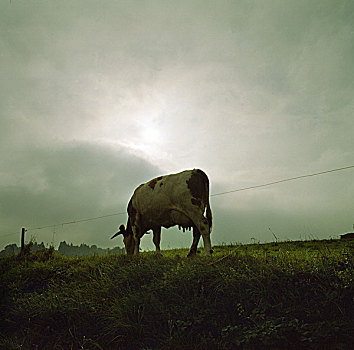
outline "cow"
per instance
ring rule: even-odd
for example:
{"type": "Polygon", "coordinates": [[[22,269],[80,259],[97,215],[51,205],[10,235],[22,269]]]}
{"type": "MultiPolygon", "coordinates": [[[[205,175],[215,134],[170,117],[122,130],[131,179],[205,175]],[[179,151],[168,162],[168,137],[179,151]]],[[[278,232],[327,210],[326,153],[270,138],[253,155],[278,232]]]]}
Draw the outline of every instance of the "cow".
{"type": "Polygon", "coordinates": [[[192,170],[187,170],[174,174],[160,176],[149,181],[136,188],[128,204],[127,210],[128,214],[127,228],[123,224],[119,227],[119,231],[112,236],[111,239],[122,234],[127,255],[135,255],[139,254],[139,246],[141,237],[151,229],[153,232],[153,240],[157,252],[160,252],[161,227],[168,228],[178,225],[179,229],[189,229],[193,228],[193,241],[187,257],[193,257],[196,253],[200,235],[203,239],[205,254],[209,256],[212,254],[210,236],[212,225],[212,214],[209,202],[209,180],[206,174],[200,169],[194,169],[192,170]]]}

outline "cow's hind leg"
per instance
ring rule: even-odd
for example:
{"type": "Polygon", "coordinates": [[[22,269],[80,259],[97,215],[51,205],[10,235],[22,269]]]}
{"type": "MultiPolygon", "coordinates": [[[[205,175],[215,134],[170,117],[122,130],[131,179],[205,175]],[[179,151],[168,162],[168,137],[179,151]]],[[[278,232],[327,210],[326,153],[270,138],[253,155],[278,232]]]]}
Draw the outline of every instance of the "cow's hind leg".
{"type": "Polygon", "coordinates": [[[208,224],[208,220],[203,216],[198,220],[196,220],[195,224],[199,231],[202,236],[204,244],[204,250],[206,255],[210,257],[213,252],[211,247],[210,232],[210,225],[208,224]]]}
{"type": "Polygon", "coordinates": [[[160,253],[160,249],[161,231],[161,226],[153,228],[153,242],[155,246],[157,254],[158,253],[160,253]]]}
{"type": "Polygon", "coordinates": [[[197,227],[195,226],[193,226],[193,241],[189,252],[187,256],[188,257],[192,257],[196,255],[198,243],[199,243],[200,235],[200,233],[197,227]]]}

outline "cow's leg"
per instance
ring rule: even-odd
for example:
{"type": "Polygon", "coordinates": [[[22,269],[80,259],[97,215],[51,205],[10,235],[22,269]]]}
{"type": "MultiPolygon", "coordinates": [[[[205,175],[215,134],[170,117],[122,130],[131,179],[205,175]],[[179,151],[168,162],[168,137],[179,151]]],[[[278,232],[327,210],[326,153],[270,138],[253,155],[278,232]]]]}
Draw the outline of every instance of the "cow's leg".
{"type": "Polygon", "coordinates": [[[210,231],[210,225],[208,224],[208,220],[203,216],[198,220],[195,221],[197,222],[194,222],[202,236],[204,244],[204,248],[205,254],[210,257],[213,252],[211,248],[210,231]]]}
{"type": "Polygon", "coordinates": [[[132,254],[137,255],[139,254],[140,238],[140,230],[136,227],[138,226],[134,225],[132,227],[133,235],[134,253],[132,254]]]}
{"type": "Polygon", "coordinates": [[[135,242],[134,249],[134,255],[138,255],[139,254],[140,242],[140,237],[134,237],[135,242]]]}
{"type": "Polygon", "coordinates": [[[205,254],[210,257],[213,252],[212,247],[211,249],[211,244],[210,233],[206,234],[202,234],[204,244],[204,248],[205,254]]]}
{"type": "Polygon", "coordinates": [[[161,226],[160,226],[153,228],[153,241],[155,245],[156,251],[156,252],[160,253],[160,248],[161,232],[161,226]]]}
{"type": "Polygon", "coordinates": [[[189,252],[187,256],[187,257],[191,257],[195,255],[196,255],[198,243],[199,243],[200,235],[200,233],[197,227],[194,224],[193,229],[193,241],[189,252]]]}

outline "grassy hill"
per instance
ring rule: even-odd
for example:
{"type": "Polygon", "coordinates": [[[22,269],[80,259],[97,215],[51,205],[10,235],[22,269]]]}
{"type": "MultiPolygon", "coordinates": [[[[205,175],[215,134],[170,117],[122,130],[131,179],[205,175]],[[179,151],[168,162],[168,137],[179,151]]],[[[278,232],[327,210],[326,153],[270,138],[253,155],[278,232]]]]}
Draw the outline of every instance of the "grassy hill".
{"type": "Polygon", "coordinates": [[[71,258],[60,256],[51,250],[40,251],[23,257],[12,256],[0,259],[1,329],[0,348],[9,349],[250,349],[348,349],[352,346],[354,330],[353,240],[325,240],[214,247],[215,255],[210,259],[202,255],[190,260],[185,258],[188,249],[162,251],[164,256],[158,256],[153,253],[143,253],[138,257],[128,257],[124,255],[71,258]]]}

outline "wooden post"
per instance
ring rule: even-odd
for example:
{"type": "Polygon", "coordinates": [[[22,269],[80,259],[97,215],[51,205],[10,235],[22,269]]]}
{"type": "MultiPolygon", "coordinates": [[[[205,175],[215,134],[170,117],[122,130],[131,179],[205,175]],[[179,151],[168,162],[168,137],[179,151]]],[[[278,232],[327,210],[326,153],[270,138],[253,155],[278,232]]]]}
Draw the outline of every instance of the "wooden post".
{"type": "Polygon", "coordinates": [[[23,253],[25,242],[24,244],[25,240],[25,235],[26,229],[24,228],[22,228],[21,233],[21,253],[23,253]]]}

